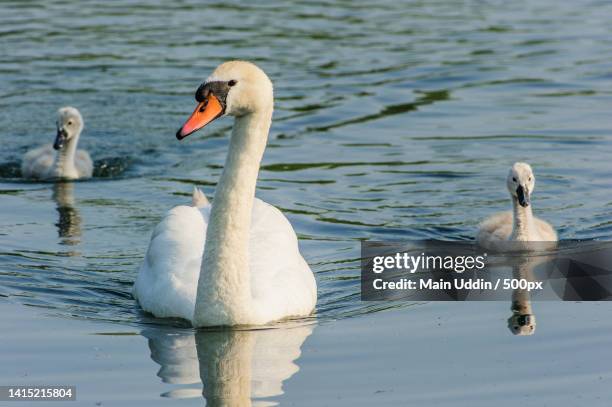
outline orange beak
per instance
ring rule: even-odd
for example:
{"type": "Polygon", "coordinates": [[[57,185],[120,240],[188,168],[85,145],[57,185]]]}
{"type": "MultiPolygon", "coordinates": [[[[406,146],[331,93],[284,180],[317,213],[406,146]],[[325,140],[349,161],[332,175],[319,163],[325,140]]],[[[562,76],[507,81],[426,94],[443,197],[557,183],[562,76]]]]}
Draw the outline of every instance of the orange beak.
{"type": "Polygon", "coordinates": [[[177,131],[176,136],[178,140],[182,139],[202,128],[223,114],[223,107],[217,98],[213,94],[209,94],[208,98],[198,104],[198,105],[192,114],[182,127],[177,131]]]}

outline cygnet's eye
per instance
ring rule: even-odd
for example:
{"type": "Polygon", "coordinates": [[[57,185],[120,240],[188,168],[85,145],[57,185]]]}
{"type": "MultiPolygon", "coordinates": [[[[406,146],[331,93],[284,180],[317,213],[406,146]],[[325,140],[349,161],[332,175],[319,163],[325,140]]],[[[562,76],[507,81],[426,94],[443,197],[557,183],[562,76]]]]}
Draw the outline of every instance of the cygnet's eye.
{"type": "Polygon", "coordinates": [[[71,120],[66,123],[68,124],[66,125],[71,126],[73,122],[71,120]]]}
{"type": "Polygon", "coordinates": [[[514,177],[511,179],[515,182],[517,182],[517,181],[516,177],[514,177]]]}
{"type": "Polygon", "coordinates": [[[532,177],[530,175],[529,180],[530,181],[532,181],[532,177]]]}
{"type": "Polygon", "coordinates": [[[235,80],[231,80],[228,82],[228,86],[231,87],[235,86],[237,83],[237,81],[235,80]]]}

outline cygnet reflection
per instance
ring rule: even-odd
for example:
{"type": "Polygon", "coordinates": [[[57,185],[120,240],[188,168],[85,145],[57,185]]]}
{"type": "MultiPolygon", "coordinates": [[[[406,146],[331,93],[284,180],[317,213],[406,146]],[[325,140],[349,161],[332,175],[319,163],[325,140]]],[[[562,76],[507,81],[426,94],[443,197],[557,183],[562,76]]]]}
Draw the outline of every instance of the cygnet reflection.
{"type": "MultiPolygon", "coordinates": [[[[512,297],[511,308],[512,314],[508,321],[508,327],[513,334],[523,336],[535,334],[536,324],[536,318],[531,305],[531,294],[527,289],[515,288],[512,293],[512,297]]],[[[529,259],[526,259],[513,266],[513,279],[518,280],[534,281],[534,276],[533,269],[539,263],[529,259]]]]}
{"type": "Polygon", "coordinates": [[[56,182],[53,187],[53,199],[56,203],[56,208],[59,215],[56,225],[58,229],[58,234],[61,239],[61,244],[72,245],[80,244],[82,219],[78,209],[75,205],[74,192],[74,183],[70,182],[56,182]]]}

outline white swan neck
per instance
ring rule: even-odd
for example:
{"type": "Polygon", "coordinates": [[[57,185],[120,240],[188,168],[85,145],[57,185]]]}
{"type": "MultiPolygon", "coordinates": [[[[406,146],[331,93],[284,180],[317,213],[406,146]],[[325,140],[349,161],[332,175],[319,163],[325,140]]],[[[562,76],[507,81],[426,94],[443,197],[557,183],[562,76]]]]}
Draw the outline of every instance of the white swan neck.
{"type": "Polygon", "coordinates": [[[75,164],[75,157],[77,148],[78,140],[80,136],[80,130],[75,136],[66,141],[66,145],[58,151],[55,167],[56,174],[59,176],[75,177],[78,175],[75,164]]]}
{"type": "Polygon", "coordinates": [[[517,198],[513,197],[513,225],[512,240],[523,241],[530,241],[534,240],[534,232],[535,234],[534,221],[531,205],[524,207],[519,204],[517,198]]]}
{"type": "Polygon", "coordinates": [[[252,299],[248,253],[252,211],[258,173],[266,144],[272,116],[272,108],[268,111],[254,113],[236,118],[230,142],[229,150],[221,177],[216,189],[207,231],[205,247],[198,286],[193,322],[195,326],[235,325],[249,323],[252,299]]]}

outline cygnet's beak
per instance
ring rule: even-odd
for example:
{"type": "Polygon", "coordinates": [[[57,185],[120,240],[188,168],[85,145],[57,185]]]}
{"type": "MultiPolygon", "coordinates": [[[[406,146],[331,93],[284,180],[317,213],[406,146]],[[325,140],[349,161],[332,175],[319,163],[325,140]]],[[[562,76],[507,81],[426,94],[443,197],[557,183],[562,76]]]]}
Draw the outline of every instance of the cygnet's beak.
{"type": "Polygon", "coordinates": [[[202,128],[224,114],[224,107],[214,94],[209,93],[207,97],[200,102],[192,114],[182,127],[177,131],[176,136],[178,140],[182,139],[202,128]]]}
{"type": "Polygon", "coordinates": [[[536,320],[534,315],[530,314],[522,314],[520,315],[514,315],[508,319],[508,326],[511,331],[514,335],[519,335],[523,336],[527,335],[531,335],[535,333],[536,324],[536,320]]]}
{"type": "Polygon", "coordinates": [[[62,148],[66,140],[67,136],[67,134],[63,127],[58,127],[55,142],[54,140],[53,149],[58,150],[62,148]]]}
{"type": "Polygon", "coordinates": [[[517,196],[519,204],[523,207],[526,207],[530,205],[530,194],[528,188],[524,187],[521,184],[517,189],[517,196]]]}

